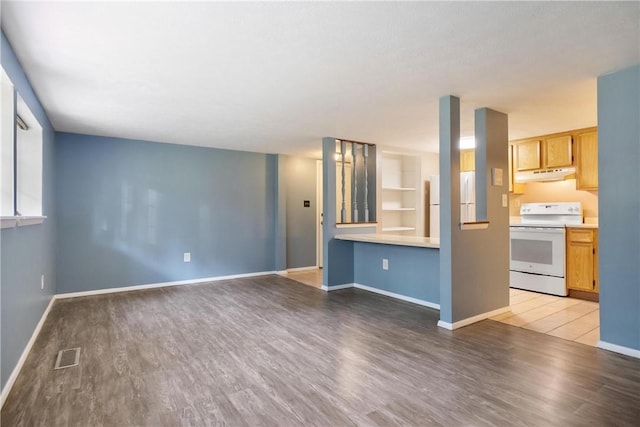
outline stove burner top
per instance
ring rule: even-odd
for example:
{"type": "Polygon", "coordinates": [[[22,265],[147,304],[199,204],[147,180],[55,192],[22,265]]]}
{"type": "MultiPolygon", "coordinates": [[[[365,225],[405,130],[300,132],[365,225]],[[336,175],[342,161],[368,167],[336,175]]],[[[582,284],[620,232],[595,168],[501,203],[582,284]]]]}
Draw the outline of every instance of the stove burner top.
{"type": "Polygon", "coordinates": [[[521,220],[520,224],[512,224],[512,226],[529,227],[547,227],[545,228],[556,227],[561,228],[567,225],[573,225],[582,224],[583,220],[582,215],[582,207],[580,202],[558,202],[556,203],[525,203],[520,207],[521,220]]]}

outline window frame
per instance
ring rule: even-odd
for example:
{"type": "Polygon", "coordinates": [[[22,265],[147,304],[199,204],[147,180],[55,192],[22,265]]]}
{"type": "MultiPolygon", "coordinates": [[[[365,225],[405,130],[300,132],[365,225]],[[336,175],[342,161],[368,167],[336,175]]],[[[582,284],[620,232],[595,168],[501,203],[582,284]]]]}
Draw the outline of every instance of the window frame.
{"type": "Polygon", "coordinates": [[[0,169],[4,178],[8,180],[10,184],[3,183],[2,206],[3,211],[0,211],[0,223],[2,229],[31,225],[42,224],[47,217],[43,215],[43,144],[43,129],[36,117],[16,89],[4,68],[0,67],[3,91],[11,91],[11,98],[3,92],[1,113],[3,124],[11,123],[11,135],[3,129],[1,142],[0,169]],[[19,147],[20,139],[25,143],[34,143],[38,145],[30,150],[19,147]],[[32,177],[21,171],[25,168],[36,171],[32,177]],[[32,141],[25,140],[20,132],[34,132],[26,136],[32,141]],[[22,124],[26,124],[27,129],[19,129],[18,116],[22,124]],[[24,203],[25,207],[23,214],[20,213],[20,203],[24,203]],[[10,175],[3,172],[5,167],[11,170],[10,175]],[[11,100],[10,105],[6,105],[9,97],[11,100]],[[26,183],[21,187],[21,178],[26,183]],[[5,203],[12,207],[9,211],[5,203]]]}

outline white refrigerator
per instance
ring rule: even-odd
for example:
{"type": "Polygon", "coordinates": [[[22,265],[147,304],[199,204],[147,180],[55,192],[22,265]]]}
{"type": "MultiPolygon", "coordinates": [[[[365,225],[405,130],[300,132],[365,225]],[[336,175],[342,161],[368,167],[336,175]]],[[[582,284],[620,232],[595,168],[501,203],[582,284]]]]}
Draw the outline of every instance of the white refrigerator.
{"type": "Polygon", "coordinates": [[[430,238],[440,238],[440,198],[439,175],[434,175],[430,177],[430,235],[429,233],[430,238]]]}
{"type": "Polygon", "coordinates": [[[460,189],[461,215],[460,213],[461,222],[476,222],[476,204],[475,181],[475,172],[464,172],[460,174],[460,189]]]}
{"type": "MultiPolygon", "coordinates": [[[[461,222],[475,222],[476,218],[475,176],[475,172],[464,172],[460,174],[460,218],[461,222]]],[[[439,175],[434,175],[430,177],[430,238],[440,238],[440,182],[439,175]]]]}

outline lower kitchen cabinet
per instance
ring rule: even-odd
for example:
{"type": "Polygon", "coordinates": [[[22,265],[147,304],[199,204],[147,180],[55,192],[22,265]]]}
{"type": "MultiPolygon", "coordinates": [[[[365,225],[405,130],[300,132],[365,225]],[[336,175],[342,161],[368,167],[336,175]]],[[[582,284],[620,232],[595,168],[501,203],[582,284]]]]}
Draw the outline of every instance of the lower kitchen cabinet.
{"type": "Polygon", "coordinates": [[[598,280],[598,230],[587,228],[567,228],[567,235],[566,266],[567,288],[571,290],[595,293],[599,293],[598,280]]]}

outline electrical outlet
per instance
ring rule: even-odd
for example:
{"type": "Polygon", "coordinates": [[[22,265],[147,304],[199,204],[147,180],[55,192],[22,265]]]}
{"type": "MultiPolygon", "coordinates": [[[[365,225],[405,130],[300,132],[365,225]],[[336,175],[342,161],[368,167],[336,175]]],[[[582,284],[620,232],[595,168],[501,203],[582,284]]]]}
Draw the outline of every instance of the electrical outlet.
{"type": "Polygon", "coordinates": [[[506,194],[502,194],[502,206],[504,207],[508,207],[508,195],[506,194]]]}
{"type": "Polygon", "coordinates": [[[186,263],[190,262],[191,258],[191,256],[190,252],[185,252],[183,256],[183,261],[186,263]]]}
{"type": "Polygon", "coordinates": [[[382,269],[384,270],[388,270],[389,268],[389,266],[388,259],[383,259],[382,262],[382,269]]]}
{"type": "Polygon", "coordinates": [[[45,288],[44,287],[45,278],[44,274],[41,274],[41,290],[45,288]]]}

